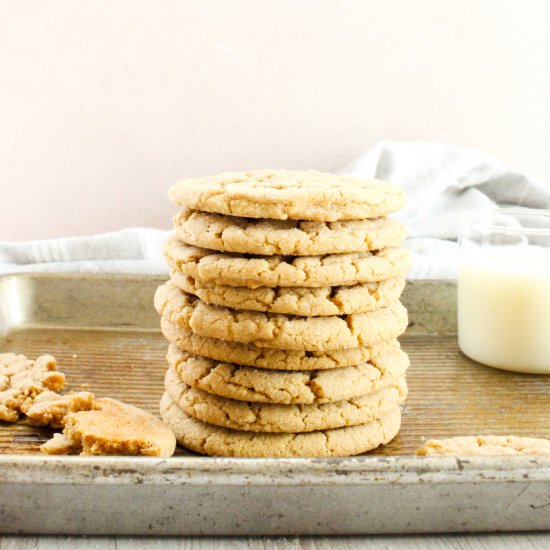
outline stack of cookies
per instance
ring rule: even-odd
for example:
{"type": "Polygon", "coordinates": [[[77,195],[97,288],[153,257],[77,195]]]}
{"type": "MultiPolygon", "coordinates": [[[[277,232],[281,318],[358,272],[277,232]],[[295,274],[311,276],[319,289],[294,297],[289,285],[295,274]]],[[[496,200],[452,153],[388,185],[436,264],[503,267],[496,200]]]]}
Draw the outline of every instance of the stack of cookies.
{"type": "Polygon", "coordinates": [[[205,455],[268,457],[299,456],[322,457],[354,455],[369,451],[392,440],[399,431],[401,418],[400,406],[407,394],[405,375],[409,361],[396,340],[407,327],[407,312],[399,301],[409,260],[402,243],[406,234],[402,225],[386,216],[402,207],[405,198],[399,187],[383,182],[316,172],[259,171],[183,180],[170,189],[170,198],[184,208],[174,219],[175,232],[165,245],[164,253],[171,270],[171,279],[157,290],[154,304],[161,317],[162,332],[170,343],[161,413],[182,446],[205,455]]]}

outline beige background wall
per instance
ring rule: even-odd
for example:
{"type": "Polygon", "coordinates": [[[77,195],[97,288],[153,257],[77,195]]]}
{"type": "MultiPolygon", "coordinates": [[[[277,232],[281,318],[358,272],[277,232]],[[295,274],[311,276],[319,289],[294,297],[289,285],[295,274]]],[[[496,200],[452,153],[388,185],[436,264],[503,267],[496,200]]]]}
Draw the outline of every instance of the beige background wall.
{"type": "Polygon", "coordinates": [[[543,0],[337,0],[1,0],[0,5],[0,239],[26,239],[98,232],[126,226],[167,227],[173,209],[166,199],[166,187],[180,177],[236,169],[270,167],[338,169],[378,139],[427,139],[454,143],[487,150],[508,166],[550,179],[550,32],[550,2],[543,0]]]}

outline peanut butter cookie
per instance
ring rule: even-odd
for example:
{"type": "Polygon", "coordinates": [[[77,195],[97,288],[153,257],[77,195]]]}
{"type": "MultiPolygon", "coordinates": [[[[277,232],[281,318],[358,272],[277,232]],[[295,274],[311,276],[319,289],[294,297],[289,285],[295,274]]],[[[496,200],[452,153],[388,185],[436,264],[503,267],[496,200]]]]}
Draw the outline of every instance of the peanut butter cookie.
{"type": "Polygon", "coordinates": [[[230,172],[207,177],[184,179],[170,188],[169,197],[174,202],[192,209],[223,214],[256,218],[287,219],[330,221],[379,217],[399,210],[405,203],[405,194],[398,186],[378,180],[331,174],[314,171],[259,170],[238,173],[230,172]]]}
{"type": "Polygon", "coordinates": [[[389,442],[396,436],[400,428],[401,414],[398,405],[382,417],[370,423],[349,427],[303,433],[260,433],[229,429],[202,422],[188,415],[165,393],[160,404],[161,417],[173,430],[179,444],[198,453],[216,456],[241,457],[327,457],[356,455],[369,451],[389,442]]]}

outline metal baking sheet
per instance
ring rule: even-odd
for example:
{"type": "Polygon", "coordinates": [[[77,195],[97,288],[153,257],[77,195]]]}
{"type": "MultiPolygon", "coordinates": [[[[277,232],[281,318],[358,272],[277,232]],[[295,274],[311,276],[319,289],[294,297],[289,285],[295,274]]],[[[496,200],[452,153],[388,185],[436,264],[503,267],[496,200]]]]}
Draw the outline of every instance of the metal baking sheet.
{"type": "MultiPolygon", "coordinates": [[[[446,458],[416,458],[413,454],[424,438],[472,434],[508,434],[550,437],[550,377],[506,373],[478,365],[462,355],[456,345],[456,289],[453,282],[417,281],[408,284],[403,300],[409,309],[410,328],[401,340],[412,361],[408,376],[410,393],[404,409],[402,432],[390,445],[362,457],[327,459],[236,459],[203,457],[181,450],[171,459],[124,457],[42,457],[38,448],[50,435],[50,431],[19,424],[0,424],[0,533],[251,535],[381,533],[550,529],[550,459],[542,457],[446,458]]],[[[153,292],[163,278],[138,276],[25,274],[0,277],[0,352],[12,351],[33,357],[47,352],[55,355],[69,382],[69,389],[86,389],[123,400],[156,413],[162,389],[167,344],[160,335],[158,317],[152,306],[153,292]]]]}

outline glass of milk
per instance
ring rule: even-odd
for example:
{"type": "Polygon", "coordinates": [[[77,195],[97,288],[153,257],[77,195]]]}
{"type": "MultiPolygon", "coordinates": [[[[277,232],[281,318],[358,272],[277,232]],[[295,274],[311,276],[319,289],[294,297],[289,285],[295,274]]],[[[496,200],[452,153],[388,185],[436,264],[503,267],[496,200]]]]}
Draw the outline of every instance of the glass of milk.
{"type": "Polygon", "coordinates": [[[550,374],[550,210],[520,209],[511,209],[471,211],[465,215],[459,228],[459,240],[461,252],[458,281],[458,336],[460,350],[470,358],[489,366],[512,371],[529,373],[550,374]]]}

